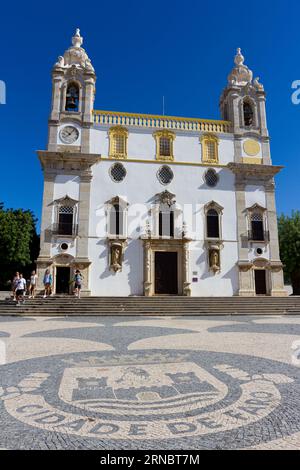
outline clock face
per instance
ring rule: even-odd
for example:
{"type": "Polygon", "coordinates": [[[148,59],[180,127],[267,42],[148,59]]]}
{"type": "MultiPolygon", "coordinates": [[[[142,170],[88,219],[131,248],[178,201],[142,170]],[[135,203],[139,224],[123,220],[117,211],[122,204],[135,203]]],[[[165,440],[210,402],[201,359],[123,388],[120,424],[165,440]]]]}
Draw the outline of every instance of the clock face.
{"type": "Polygon", "coordinates": [[[75,142],[78,138],[79,136],[79,132],[77,128],[73,126],[64,126],[60,131],[60,138],[64,143],[71,144],[75,142]]]}

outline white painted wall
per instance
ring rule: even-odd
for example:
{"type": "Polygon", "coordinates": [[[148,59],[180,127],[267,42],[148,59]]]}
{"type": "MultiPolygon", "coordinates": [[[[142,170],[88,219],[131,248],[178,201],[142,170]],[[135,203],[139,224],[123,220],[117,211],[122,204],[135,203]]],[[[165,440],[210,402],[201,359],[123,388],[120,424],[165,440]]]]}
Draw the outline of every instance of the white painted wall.
{"type": "MultiPolygon", "coordinates": [[[[128,158],[140,159],[152,161],[155,159],[156,151],[156,143],[153,134],[156,129],[143,129],[127,127],[129,132],[128,137],[128,158]]],[[[202,156],[202,147],[200,141],[202,133],[196,132],[191,132],[177,131],[173,146],[173,151],[176,162],[189,162],[200,163],[202,156]]],[[[104,126],[96,125],[91,131],[91,152],[107,157],[109,154],[109,140],[108,136],[109,126],[104,126]]],[[[220,136],[219,147],[219,162],[225,165],[229,162],[234,160],[234,156],[233,135],[224,134],[220,136]]]]}
{"type": "MultiPolygon", "coordinates": [[[[160,184],[156,174],[163,164],[155,161],[155,141],[152,130],[144,129],[129,129],[128,158],[146,160],[146,163],[121,160],[127,172],[126,178],[120,183],[113,182],[108,171],[116,160],[103,160],[93,166],[92,171],[90,217],[88,246],[91,263],[90,272],[90,288],[92,295],[116,296],[143,295],[143,244],[140,239],[147,219],[151,220],[151,210],[156,202],[155,196],[166,189],[175,194],[177,214],[175,232],[181,233],[183,219],[186,223],[189,235],[193,240],[190,244],[189,276],[191,283],[192,296],[230,296],[236,294],[238,287],[238,271],[236,265],[238,257],[234,176],[226,167],[215,167],[219,177],[219,182],[215,188],[208,187],[203,177],[208,167],[184,164],[185,163],[201,163],[201,146],[198,133],[190,133],[178,132],[174,144],[174,153],[177,163],[165,163],[173,169],[174,180],[167,186],[160,184]],[[125,250],[122,271],[115,273],[109,269],[109,263],[106,225],[107,219],[107,202],[115,196],[119,196],[128,202],[128,242],[125,250]],[[222,271],[214,275],[208,270],[207,249],[204,244],[205,232],[205,223],[204,206],[213,200],[223,207],[221,230],[223,245],[221,252],[222,271]],[[192,278],[197,278],[197,282],[192,282],[192,278]]],[[[79,189],[80,179],[71,175],[59,175],[55,179],[54,200],[68,195],[74,199],[80,199],[79,189]]],[[[91,130],[91,152],[107,157],[109,148],[108,127],[98,127],[91,130]]],[[[223,135],[219,143],[219,161],[224,165],[234,159],[233,136],[223,135]]],[[[58,246],[65,240],[57,239],[52,247],[52,257],[62,252],[58,246]]],[[[76,257],[76,240],[67,252],[76,257]]],[[[251,187],[248,192],[250,202],[253,193],[261,194],[259,190],[251,187]]]]}

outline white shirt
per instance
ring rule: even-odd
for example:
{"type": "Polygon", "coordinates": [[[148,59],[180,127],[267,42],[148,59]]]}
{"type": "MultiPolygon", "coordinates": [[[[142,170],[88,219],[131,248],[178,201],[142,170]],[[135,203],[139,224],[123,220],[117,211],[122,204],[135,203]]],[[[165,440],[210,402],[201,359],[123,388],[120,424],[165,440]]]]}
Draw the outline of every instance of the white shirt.
{"type": "Polygon", "coordinates": [[[25,290],[26,288],[26,280],[23,278],[21,278],[17,280],[16,285],[16,290],[25,290]]]}
{"type": "Polygon", "coordinates": [[[31,285],[35,285],[36,284],[37,276],[38,275],[32,275],[30,278],[30,283],[31,285]]]}

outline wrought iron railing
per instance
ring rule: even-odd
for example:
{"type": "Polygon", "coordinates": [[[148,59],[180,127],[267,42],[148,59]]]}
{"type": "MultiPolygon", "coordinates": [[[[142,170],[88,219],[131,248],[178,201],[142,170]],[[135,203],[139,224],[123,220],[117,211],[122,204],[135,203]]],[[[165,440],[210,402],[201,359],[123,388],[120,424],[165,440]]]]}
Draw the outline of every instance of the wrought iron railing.
{"type": "Polygon", "coordinates": [[[257,241],[266,242],[270,240],[269,230],[261,231],[249,230],[248,233],[248,240],[251,241],[257,241]]]}
{"type": "Polygon", "coordinates": [[[78,224],[72,224],[66,223],[60,222],[62,223],[56,223],[51,225],[50,230],[53,235],[75,236],[78,234],[78,224]]]}

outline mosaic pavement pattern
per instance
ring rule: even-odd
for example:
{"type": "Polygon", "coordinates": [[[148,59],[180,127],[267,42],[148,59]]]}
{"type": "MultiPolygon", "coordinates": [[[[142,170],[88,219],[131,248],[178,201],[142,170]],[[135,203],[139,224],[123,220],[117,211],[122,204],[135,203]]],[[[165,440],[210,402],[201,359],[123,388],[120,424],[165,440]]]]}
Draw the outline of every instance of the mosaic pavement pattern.
{"type": "Polygon", "coordinates": [[[210,317],[132,317],[0,318],[0,428],[0,448],[11,449],[284,449],[300,449],[300,316],[254,316],[210,317]]]}

